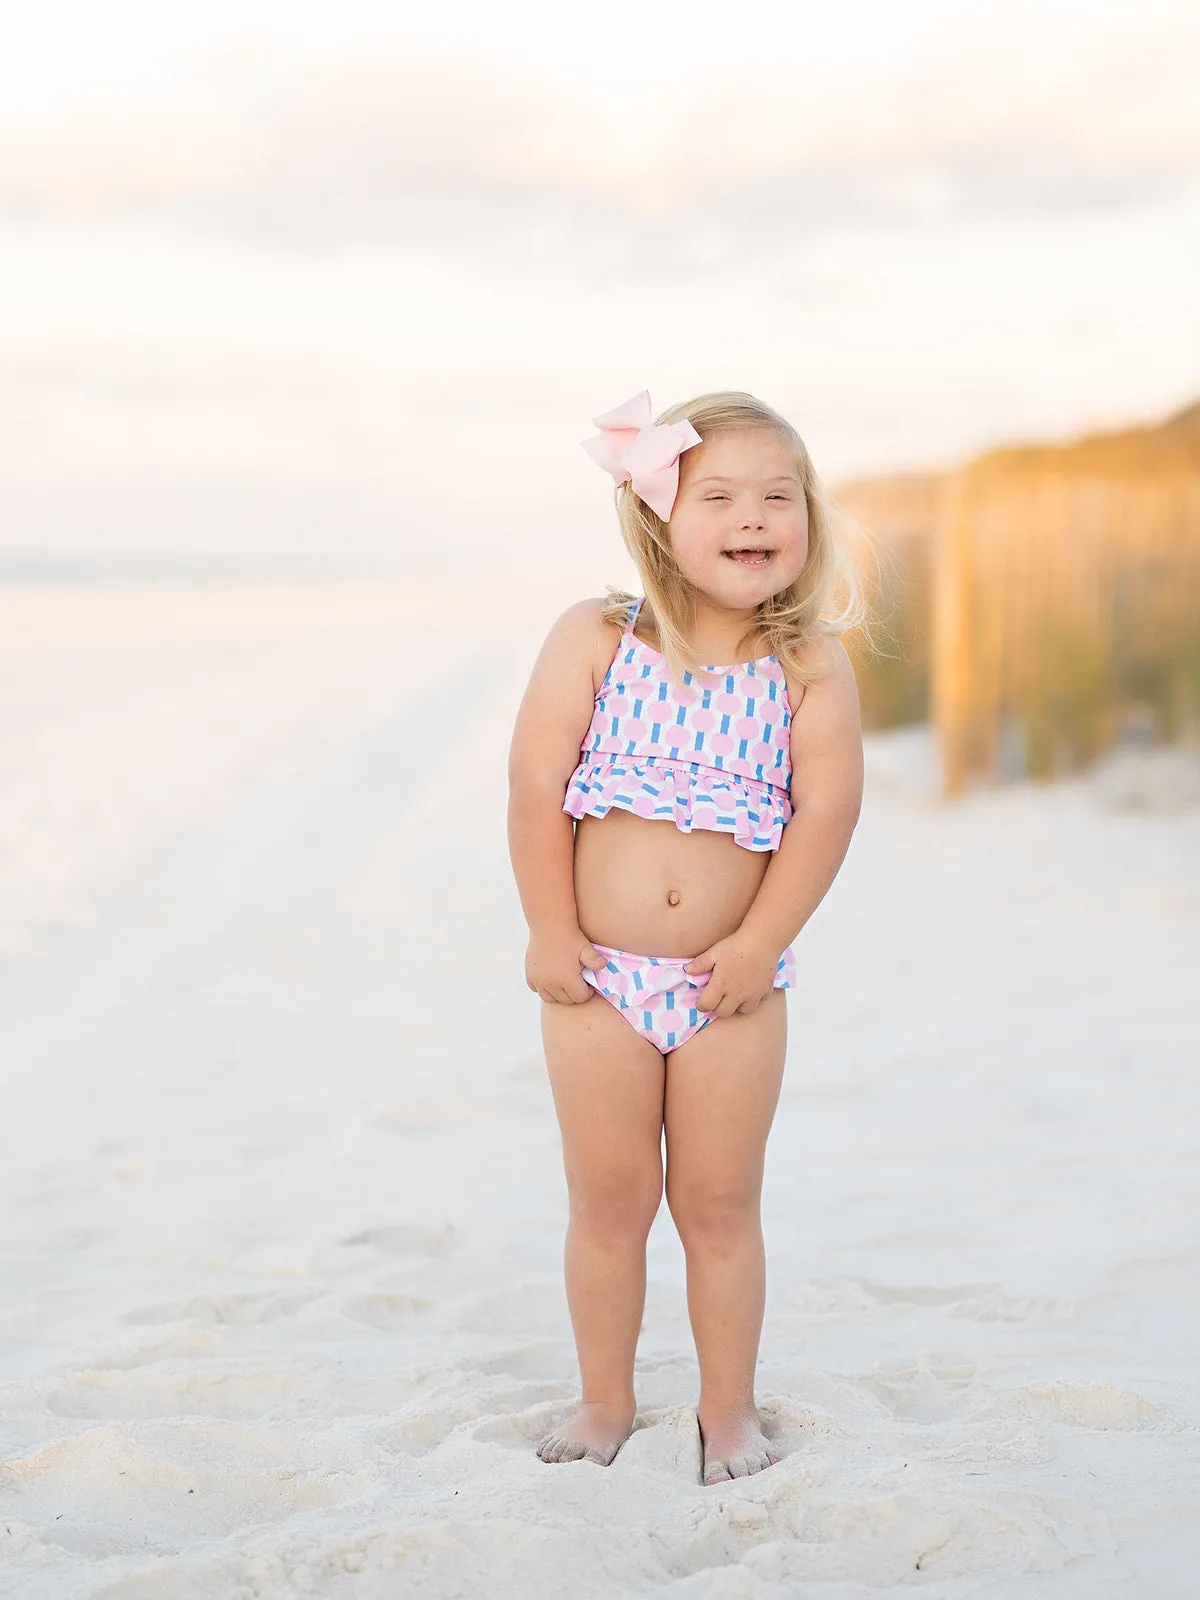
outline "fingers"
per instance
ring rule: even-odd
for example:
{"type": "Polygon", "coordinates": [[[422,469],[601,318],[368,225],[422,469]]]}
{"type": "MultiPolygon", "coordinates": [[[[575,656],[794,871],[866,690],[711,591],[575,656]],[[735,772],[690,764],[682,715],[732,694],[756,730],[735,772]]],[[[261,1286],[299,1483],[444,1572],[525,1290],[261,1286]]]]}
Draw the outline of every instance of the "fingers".
{"type": "Polygon", "coordinates": [[[737,1001],[730,1002],[730,997],[718,988],[714,993],[714,987],[711,983],[695,1003],[696,1009],[716,1018],[732,1015],[736,1009],[737,1001]]]}
{"type": "Polygon", "coordinates": [[[703,996],[695,1002],[697,1010],[704,1011],[715,1019],[724,1018],[739,1014],[752,1015],[758,1008],[767,995],[754,996],[739,1001],[736,994],[722,993],[711,995],[711,986],[703,996]]]}
{"type": "Polygon", "coordinates": [[[760,994],[742,1002],[737,1008],[739,1013],[749,1015],[753,1014],[770,996],[773,991],[773,988],[765,990],[760,994]]]}
{"type": "Polygon", "coordinates": [[[542,1000],[548,1003],[561,1004],[581,1004],[592,998],[596,991],[581,978],[577,984],[547,984],[540,986],[533,986],[542,1000]]]}

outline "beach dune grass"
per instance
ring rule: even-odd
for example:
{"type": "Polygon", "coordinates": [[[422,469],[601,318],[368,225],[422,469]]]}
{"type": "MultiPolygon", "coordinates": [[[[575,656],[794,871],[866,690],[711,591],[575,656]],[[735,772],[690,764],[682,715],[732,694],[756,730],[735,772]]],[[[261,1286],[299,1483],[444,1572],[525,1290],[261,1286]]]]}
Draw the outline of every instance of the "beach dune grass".
{"type": "Polygon", "coordinates": [[[1053,446],[994,451],[951,474],[885,478],[844,487],[838,501],[864,529],[863,562],[876,618],[871,631],[850,638],[868,729],[883,729],[932,718],[938,734],[945,793],[959,793],[970,781],[1025,777],[1048,779],[1081,769],[1118,743],[1177,740],[1200,733],[1200,406],[1193,406],[1160,425],[1053,446]]]}

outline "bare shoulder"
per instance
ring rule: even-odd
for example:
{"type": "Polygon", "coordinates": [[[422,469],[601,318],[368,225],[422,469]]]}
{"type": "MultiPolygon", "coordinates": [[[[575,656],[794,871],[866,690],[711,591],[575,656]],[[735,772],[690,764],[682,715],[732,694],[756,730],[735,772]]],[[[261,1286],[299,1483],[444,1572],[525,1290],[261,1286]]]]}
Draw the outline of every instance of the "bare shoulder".
{"type": "Polygon", "coordinates": [[[803,653],[798,670],[801,680],[802,698],[793,699],[790,745],[793,765],[792,801],[798,809],[802,804],[818,810],[832,808],[856,819],[861,804],[863,787],[863,747],[859,698],[851,660],[839,637],[825,633],[812,640],[803,653]]]}
{"type": "Polygon", "coordinates": [[[789,696],[795,713],[807,706],[810,715],[820,707],[858,703],[857,687],[851,659],[839,637],[832,634],[819,634],[805,644],[800,653],[796,669],[787,671],[789,696]]]}
{"type": "Polygon", "coordinates": [[[605,602],[602,597],[591,596],[572,603],[557,618],[549,631],[544,649],[556,661],[586,662],[591,670],[594,685],[598,685],[604,678],[621,637],[621,628],[603,617],[605,602]]]}
{"type": "Polygon", "coordinates": [[[555,621],[552,631],[560,632],[568,636],[584,637],[589,635],[602,624],[603,600],[599,597],[592,596],[575,601],[566,608],[555,621]]]}

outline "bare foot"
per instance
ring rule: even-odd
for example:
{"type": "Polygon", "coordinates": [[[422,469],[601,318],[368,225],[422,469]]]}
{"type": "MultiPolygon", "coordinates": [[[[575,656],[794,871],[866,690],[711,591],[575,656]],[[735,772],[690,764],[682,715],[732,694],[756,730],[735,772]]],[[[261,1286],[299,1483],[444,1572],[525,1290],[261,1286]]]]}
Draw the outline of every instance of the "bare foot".
{"type": "Polygon", "coordinates": [[[537,1444],[537,1453],[544,1462],[554,1463],[586,1459],[605,1466],[609,1465],[632,1430],[637,1408],[633,1404],[616,1406],[603,1403],[582,1403],[566,1424],[543,1437],[537,1444]]]}
{"type": "Polygon", "coordinates": [[[780,1461],[783,1453],[763,1434],[757,1409],[751,1406],[749,1410],[742,1409],[699,1419],[703,1449],[703,1483],[710,1485],[754,1474],[780,1461]]]}

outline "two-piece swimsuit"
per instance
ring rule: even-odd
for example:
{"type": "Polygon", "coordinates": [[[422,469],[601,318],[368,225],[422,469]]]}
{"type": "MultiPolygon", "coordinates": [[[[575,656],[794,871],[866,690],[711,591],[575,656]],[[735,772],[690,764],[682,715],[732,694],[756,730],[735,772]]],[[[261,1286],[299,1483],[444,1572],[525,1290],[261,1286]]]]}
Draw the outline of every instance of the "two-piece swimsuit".
{"type": "MultiPolygon", "coordinates": [[[[581,748],[581,760],[568,783],[562,810],[574,817],[605,817],[614,806],[644,817],[672,822],[684,833],[700,830],[730,833],[738,845],[753,851],[776,851],[791,815],[790,709],[785,676],[775,654],[744,663],[707,669],[721,677],[707,683],[685,672],[683,690],[671,680],[663,655],[635,637],[633,630],[643,599],[634,601],[619,645],[595,700],[593,715],[581,748]]],[[[622,951],[592,942],[608,962],[599,972],[584,967],[581,976],[618,1009],[640,1034],[665,1054],[685,1042],[714,1018],[693,1004],[711,974],[691,975],[682,970],[691,957],[658,957],[622,951]]],[[[795,987],[795,956],[790,945],[778,959],[774,988],[795,987]]]]}

